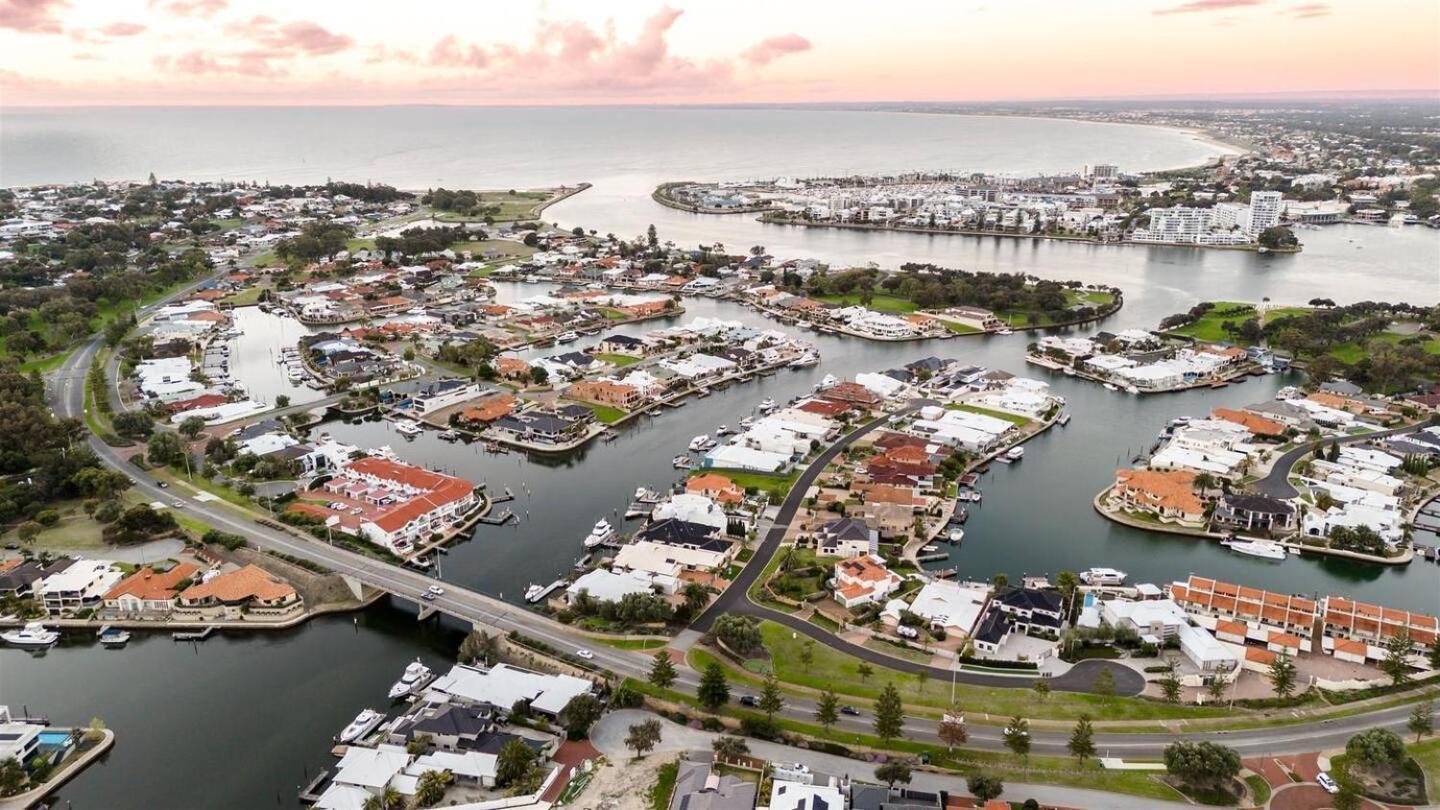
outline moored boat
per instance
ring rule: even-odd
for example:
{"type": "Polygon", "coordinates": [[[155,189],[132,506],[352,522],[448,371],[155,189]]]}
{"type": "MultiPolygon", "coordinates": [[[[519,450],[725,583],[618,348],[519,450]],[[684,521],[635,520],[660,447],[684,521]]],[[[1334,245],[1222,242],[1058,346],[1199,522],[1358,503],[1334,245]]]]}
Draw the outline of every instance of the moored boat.
{"type": "Polygon", "coordinates": [[[574,331],[566,331],[556,336],[556,341],[559,343],[568,343],[573,342],[579,339],[579,334],[574,331]]]}
{"type": "Polygon", "coordinates": [[[532,584],[527,588],[526,595],[526,601],[530,603],[536,603],[541,601],[555,591],[566,586],[567,582],[563,579],[559,579],[546,586],[532,584]]]}
{"type": "Polygon", "coordinates": [[[1005,454],[1006,458],[1012,461],[1020,460],[1024,454],[1024,447],[1016,446],[1009,449],[1005,454]]]}
{"type": "Polygon", "coordinates": [[[616,536],[614,529],[608,521],[602,518],[592,527],[592,531],[585,539],[583,543],[584,547],[588,549],[603,545],[614,540],[616,536]]]}
{"type": "Polygon", "coordinates": [[[678,469],[691,469],[694,465],[693,459],[687,455],[677,455],[672,460],[672,465],[678,469]]]}
{"type": "Polygon", "coordinates": [[[396,430],[401,433],[408,436],[413,436],[423,432],[423,428],[416,422],[412,420],[401,420],[396,423],[396,430]]]}
{"type": "Polygon", "coordinates": [[[46,629],[41,622],[31,622],[26,624],[21,629],[8,631],[0,635],[0,639],[11,646],[23,648],[36,649],[48,648],[58,642],[60,636],[58,632],[46,629]]]}
{"type": "Polygon", "coordinates": [[[1279,543],[1261,540],[1226,540],[1221,543],[1234,551],[1241,554],[1269,560],[1282,561],[1286,558],[1288,553],[1286,547],[1279,543]]]}
{"type": "Polygon", "coordinates": [[[391,687],[388,693],[388,697],[393,700],[403,698],[416,692],[427,684],[433,676],[431,670],[418,659],[406,666],[400,678],[391,687]]]}
{"type": "Polygon", "coordinates": [[[337,735],[336,740],[341,743],[351,743],[364,737],[376,728],[384,720],[385,714],[369,708],[363,710],[337,735]]]}
{"type": "Polygon", "coordinates": [[[131,633],[125,629],[111,627],[107,625],[101,628],[97,635],[100,643],[104,646],[112,648],[117,648],[125,646],[131,638],[131,633]]]}
{"type": "Polygon", "coordinates": [[[1079,578],[1085,585],[1115,586],[1122,585],[1128,576],[1125,572],[1116,569],[1104,567],[1094,567],[1080,573],[1079,578]]]}

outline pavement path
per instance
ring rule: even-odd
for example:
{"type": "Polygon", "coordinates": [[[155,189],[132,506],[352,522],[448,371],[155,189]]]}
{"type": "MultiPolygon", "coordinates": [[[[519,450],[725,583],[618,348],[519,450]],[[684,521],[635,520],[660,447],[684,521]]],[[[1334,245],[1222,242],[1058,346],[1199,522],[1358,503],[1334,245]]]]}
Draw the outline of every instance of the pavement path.
{"type": "MultiPolygon", "coordinates": [[[[1006,782],[1003,798],[1014,803],[1032,797],[1044,805],[1122,810],[1146,810],[1153,808],[1191,808],[1185,802],[1167,802],[1088,789],[1006,782]]],[[[874,765],[859,760],[751,739],[747,741],[752,755],[776,762],[803,764],[815,772],[834,776],[849,775],[855,780],[874,782],[874,765]]],[[[591,743],[618,764],[633,758],[633,752],[625,747],[624,740],[630,726],[654,716],[638,710],[622,710],[605,715],[591,730],[591,743]]],[[[662,732],[660,745],[649,756],[696,751],[710,753],[712,740],[721,735],[661,720],[662,732]]],[[[909,786],[916,789],[933,792],[943,790],[955,795],[970,796],[965,786],[965,779],[955,775],[916,771],[909,786]]],[[[768,797],[757,797],[761,804],[768,802],[768,797]]]]}

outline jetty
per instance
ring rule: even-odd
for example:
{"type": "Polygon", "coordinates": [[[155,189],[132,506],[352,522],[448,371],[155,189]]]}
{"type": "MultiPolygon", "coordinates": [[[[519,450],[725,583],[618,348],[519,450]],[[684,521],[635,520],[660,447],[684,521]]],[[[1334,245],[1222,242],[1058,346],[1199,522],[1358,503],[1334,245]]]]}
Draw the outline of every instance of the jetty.
{"type": "Polygon", "coordinates": [[[196,631],[177,631],[172,634],[172,641],[188,641],[199,642],[205,640],[220,629],[219,625],[212,624],[196,631]]]}

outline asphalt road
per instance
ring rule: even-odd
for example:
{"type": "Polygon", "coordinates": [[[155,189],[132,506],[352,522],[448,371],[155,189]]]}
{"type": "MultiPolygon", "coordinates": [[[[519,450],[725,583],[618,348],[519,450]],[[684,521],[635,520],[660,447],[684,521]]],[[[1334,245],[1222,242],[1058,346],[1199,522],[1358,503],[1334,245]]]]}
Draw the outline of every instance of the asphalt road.
{"type": "MultiPolygon", "coordinates": [[[[419,595],[437,581],[412,570],[387,564],[311,538],[270,529],[215,502],[200,502],[184,496],[174,487],[162,489],[154,478],[125,461],[98,437],[90,436],[89,445],[104,463],[131,476],[136,490],[147,499],[170,503],[182,499],[184,512],[216,528],[245,536],[253,545],[305,559],[420,605],[419,595]]],[[[1185,733],[1183,722],[1170,733],[1121,734],[1097,733],[1096,741],[1102,755],[1153,758],[1177,738],[1218,740],[1246,754],[1301,752],[1341,746],[1350,735],[1367,728],[1384,727],[1403,732],[1409,709],[1408,705],[1364,714],[1277,728],[1230,732],[1185,733]]],[[[445,584],[445,593],[429,605],[495,633],[517,630],[562,650],[592,648],[595,664],[622,675],[645,678],[653,652],[611,649],[541,615],[467,589],[445,584]]],[[[102,344],[98,337],[72,354],[51,376],[50,395],[54,411],[61,417],[84,418],[84,375],[102,344]]],[[[769,553],[761,554],[717,604],[751,604],[741,596],[763,567],[784,534],[772,529],[765,541],[769,553]]],[[[1031,735],[1036,753],[1063,753],[1069,731],[1034,728],[1031,735]]],[[[971,722],[969,747],[994,750],[1004,747],[1000,727],[971,722]]],[[[933,719],[907,717],[903,732],[908,739],[938,743],[933,719]]],[[[813,718],[814,702],[790,696],[782,715],[799,721],[813,718]]],[[[844,716],[836,728],[840,732],[869,733],[871,717],[844,716]]],[[[681,691],[693,693],[699,674],[682,666],[675,686],[681,691]]],[[[809,474],[789,510],[789,521],[813,476],[809,474]]],[[[879,420],[852,434],[851,441],[880,426],[879,420]]],[[[904,670],[906,662],[886,657],[882,663],[904,670]]],[[[950,671],[931,668],[935,678],[950,678],[950,671]]],[[[141,316],[163,305],[163,300],[139,311],[141,316]]],[[[203,281],[172,296],[186,295],[203,281]]],[[[984,707],[967,707],[973,717],[984,707]]],[[[835,639],[827,634],[820,639],[834,645],[835,639]]],[[[843,441],[827,459],[850,443],[843,441]]],[[[714,606],[706,615],[725,611],[714,606]]]]}
{"type": "MultiPolygon", "coordinates": [[[[1306,443],[1288,451],[1279,458],[1266,476],[1253,484],[1253,488],[1258,492],[1275,498],[1286,499],[1295,497],[1300,493],[1287,481],[1293,466],[1303,457],[1312,452],[1311,443],[1306,443]]],[[[1342,445],[1362,442],[1416,431],[1429,425],[1430,420],[1421,424],[1351,436],[1338,437],[1323,440],[1321,444],[1327,448],[1332,441],[1342,445]]]]}

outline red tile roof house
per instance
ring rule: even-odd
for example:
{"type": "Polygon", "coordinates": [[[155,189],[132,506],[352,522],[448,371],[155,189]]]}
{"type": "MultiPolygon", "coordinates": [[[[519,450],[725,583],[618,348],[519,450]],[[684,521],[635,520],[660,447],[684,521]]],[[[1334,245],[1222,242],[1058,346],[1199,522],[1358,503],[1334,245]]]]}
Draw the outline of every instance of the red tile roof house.
{"type": "Polygon", "coordinates": [[[304,602],[293,587],[255,565],[249,565],[237,570],[218,575],[206,582],[192,586],[179,594],[172,616],[178,620],[212,620],[216,619],[274,621],[286,619],[303,611],[304,602]]]}
{"type": "Polygon", "coordinates": [[[180,562],[167,571],[159,573],[147,566],[120,581],[102,598],[107,611],[130,615],[162,615],[171,613],[180,584],[186,585],[200,570],[196,565],[180,562]]]}
{"type": "Polygon", "coordinates": [[[355,502],[363,511],[357,532],[367,540],[400,555],[408,554],[416,545],[458,523],[478,502],[471,481],[382,458],[367,457],[351,462],[323,487],[329,492],[338,493],[355,502]]]}

